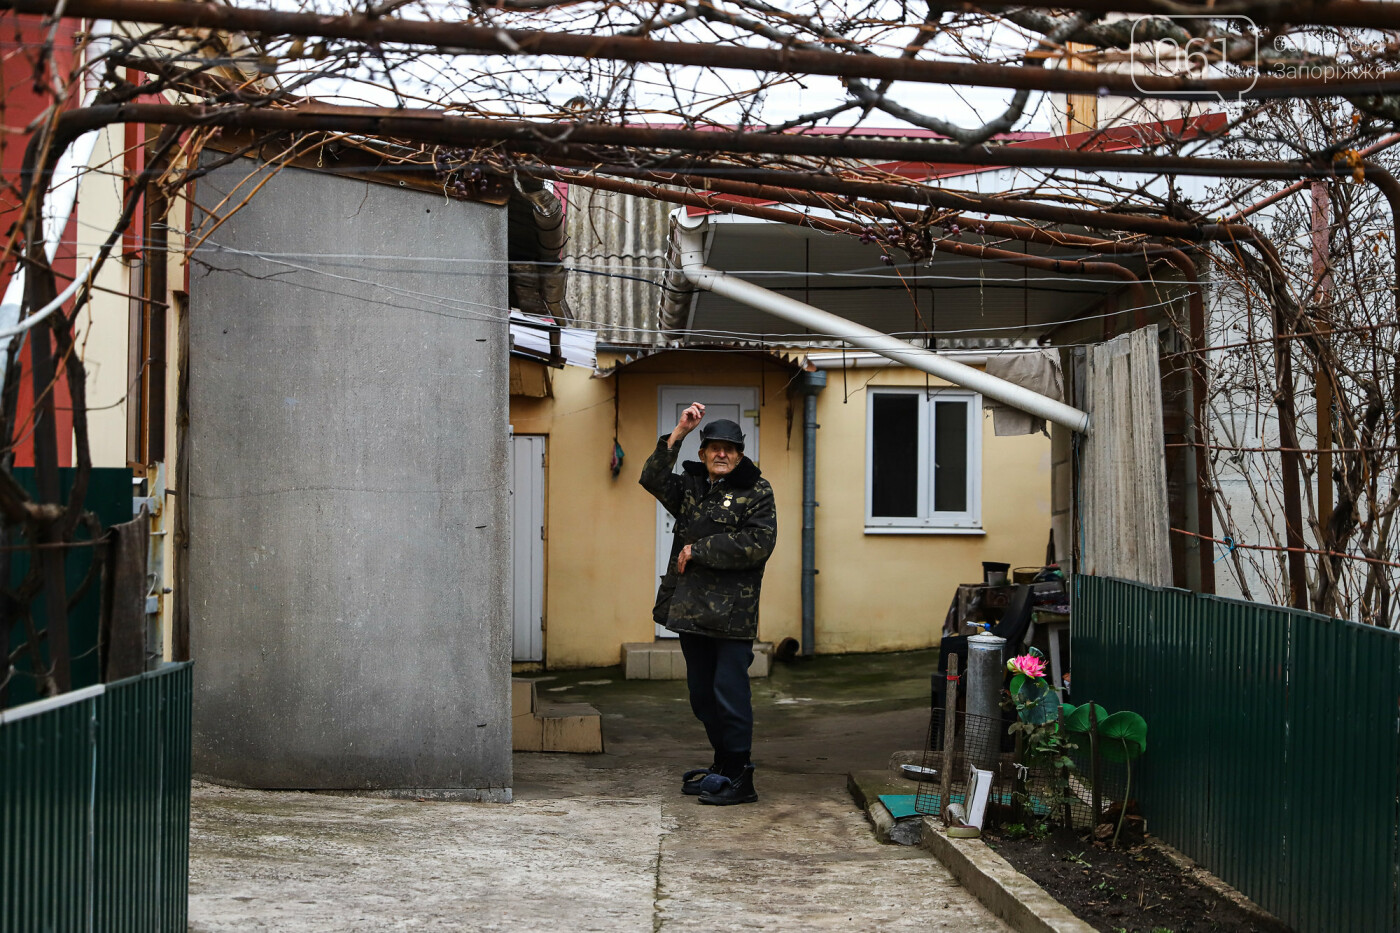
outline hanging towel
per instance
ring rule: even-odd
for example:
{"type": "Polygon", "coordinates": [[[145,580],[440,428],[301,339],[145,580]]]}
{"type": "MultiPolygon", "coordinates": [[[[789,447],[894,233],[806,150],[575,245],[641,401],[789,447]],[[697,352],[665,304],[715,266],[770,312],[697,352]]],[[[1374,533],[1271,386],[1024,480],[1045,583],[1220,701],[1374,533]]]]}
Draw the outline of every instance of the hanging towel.
{"type": "MultiPolygon", "coordinates": [[[[992,355],[986,365],[986,373],[1058,401],[1063,401],[1063,381],[1058,350],[1040,349],[1031,351],[1019,351],[992,355]]],[[[996,436],[1024,435],[1037,432],[1046,433],[1045,421],[1020,410],[984,397],[984,408],[993,411],[994,429],[996,436]]]]}

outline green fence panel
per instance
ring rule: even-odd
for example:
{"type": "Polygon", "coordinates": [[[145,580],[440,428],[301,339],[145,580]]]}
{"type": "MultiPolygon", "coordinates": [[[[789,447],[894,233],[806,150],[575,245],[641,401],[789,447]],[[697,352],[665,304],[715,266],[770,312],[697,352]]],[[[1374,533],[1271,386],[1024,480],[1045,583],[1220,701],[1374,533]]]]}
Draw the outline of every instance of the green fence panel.
{"type": "Polygon", "coordinates": [[[1304,612],[1103,578],[1076,576],[1071,630],[1075,700],[1139,712],[1149,723],[1148,750],[1135,771],[1136,794],[1151,830],[1303,933],[1355,930],[1400,931],[1400,634],[1304,612]]]}
{"type": "Polygon", "coordinates": [[[0,713],[0,929],[10,933],[70,931],[183,933],[187,927],[192,665],[183,662],[112,684],[100,685],[0,713]]]}

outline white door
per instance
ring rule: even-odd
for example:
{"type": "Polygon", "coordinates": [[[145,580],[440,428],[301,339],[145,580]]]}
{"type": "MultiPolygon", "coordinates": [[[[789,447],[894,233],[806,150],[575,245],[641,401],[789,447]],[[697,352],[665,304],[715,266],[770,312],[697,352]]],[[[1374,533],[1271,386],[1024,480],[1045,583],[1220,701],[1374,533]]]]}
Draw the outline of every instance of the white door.
{"type": "MultiPolygon", "coordinates": [[[[759,460],[757,389],[750,388],[701,386],[697,387],[670,386],[661,388],[658,421],[658,436],[668,434],[673,430],[685,408],[697,400],[705,405],[705,416],[700,427],[713,420],[726,419],[738,423],[745,437],[745,454],[757,464],[759,460]]],[[[658,502],[657,510],[656,571],[658,579],[665,574],[669,562],[674,524],[672,516],[658,502]]],[[[676,472],[680,472],[682,462],[698,459],[700,432],[697,428],[683,442],[675,467],[676,472]]],[[[677,637],[658,623],[655,631],[658,637],[677,637]]]]}
{"type": "Polygon", "coordinates": [[[545,437],[534,435],[516,435],[511,438],[512,579],[513,613],[513,661],[543,661],[544,521],[545,483],[545,437]]]}

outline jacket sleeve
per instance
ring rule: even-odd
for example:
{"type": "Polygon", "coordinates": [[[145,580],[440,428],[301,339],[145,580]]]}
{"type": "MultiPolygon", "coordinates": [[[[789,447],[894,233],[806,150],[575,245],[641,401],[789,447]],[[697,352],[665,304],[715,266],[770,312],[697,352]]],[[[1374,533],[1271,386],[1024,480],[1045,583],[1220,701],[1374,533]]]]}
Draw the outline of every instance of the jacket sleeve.
{"type": "Polygon", "coordinates": [[[754,489],[754,500],[745,511],[744,520],[736,531],[705,536],[692,544],[692,559],[711,568],[722,570],[743,570],[761,566],[773,552],[776,541],[776,512],[772,490],[766,483],[754,489]]]}
{"type": "Polygon", "coordinates": [[[678,516],[684,497],[683,479],[672,471],[679,453],[680,445],[673,449],[668,449],[669,436],[662,436],[658,441],[657,447],[649,457],[643,467],[639,482],[649,492],[674,516],[678,516]]]}

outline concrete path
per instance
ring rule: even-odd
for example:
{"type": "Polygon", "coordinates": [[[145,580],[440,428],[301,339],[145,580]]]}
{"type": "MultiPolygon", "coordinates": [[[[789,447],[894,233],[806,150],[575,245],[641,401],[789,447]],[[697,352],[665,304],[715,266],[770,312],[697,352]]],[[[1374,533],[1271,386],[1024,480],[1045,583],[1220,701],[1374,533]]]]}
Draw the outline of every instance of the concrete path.
{"type": "Polygon", "coordinates": [[[844,788],[847,771],[883,766],[894,750],[921,746],[926,725],[926,684],[935,655],[925,653],[821,659],[778,669],[768,682],[755,682],[759,804],[727,808],[703,807],[679,793],[679,773],[707,762],[703,734],[690,717],[682,683],[621,681],[615,669],[556,675],[540,684],[542,697],[592,702],[603,713],[607,753],[595,756],[516,754],[516,803],[505,805],[404,801],[316,794],[256,792],[196,785],[191,850],[191,931],[500,931],[933,930],[998,933],[1006,930],[922,850],[880,845],[844,788]]]}

